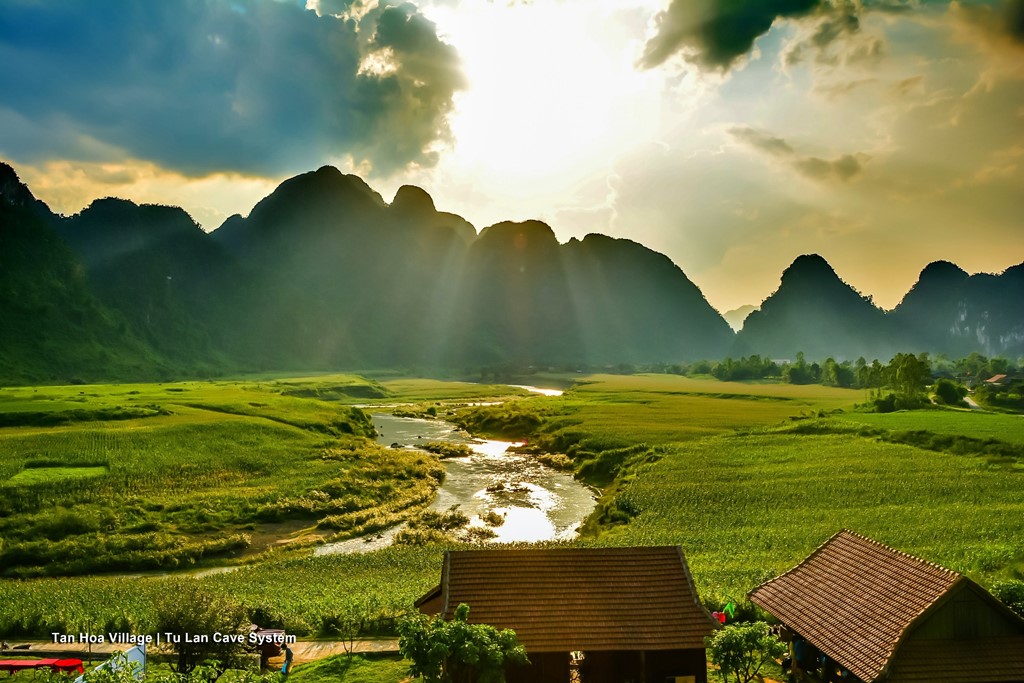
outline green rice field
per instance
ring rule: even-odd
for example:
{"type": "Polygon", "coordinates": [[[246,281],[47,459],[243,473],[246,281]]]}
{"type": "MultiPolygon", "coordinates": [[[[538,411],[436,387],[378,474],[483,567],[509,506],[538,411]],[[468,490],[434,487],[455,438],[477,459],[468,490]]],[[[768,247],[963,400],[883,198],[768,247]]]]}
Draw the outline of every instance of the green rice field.
{"type": "MultiPolygon", "coordinates": [[[[220,558],[239,557],[340,533],[354,534],[392,524],[428,504],[444,472],[433,455],[383,449],[375,444],[368,414],[335,401],[297,396],[304,383],[185,383],[150,385],[25,388],[0,390],[0,478],[0,565],[7,576],[78,574],[120,570],[169,569],[198,565],[220,558]],[[79,406],[72,411],[62,410],[69,402],[79,406]]],[[[330,391],[383,391],[363,379],[330,378],[330,391]]]]}
{"type": "MultiPolygon", "coordinates": [[[[86,526],[75,538],[97,540],[111,524],[122,534],[152,534],[155,541],[200,544],[238,532],[255,545],[265,524],[278,524],[310,542],[341,529],[373,528],[374,521],[395,520],[431,498],[437,461],[399,462],[370,446],[354,403],[442,405],[474,433],[524,437],[533,451],[568,454],[579,476],[602,487],[600,503],[575,545],[683,545],[702,598],[712,607],[791,567],[838,530],[847,528],[964,573],[983,583],[1024,576],[1024,476],[1021,423],[1016,416],[940,409],[883,415],[854,412],[864,392],[810,385],[731,383],[666,375],[586,376],[561,397],[530,396],[497,386],[389,377],[378,382],[343,376],[232,383],[48,389],[44,400],[64,401],[82,391],[96,394],[95,409],[152,405],[153,416],[50,426],[24,425],[0,429],[0,486],[21,496],[17,514],[0,517],[0,524],[23,535],[48,533],[44,517],[86,526]],[[96,473],[86,479],[57,474],[80,466],[96,473]],[[43,476],[39,484],[11,486],[18,476],[43,476]],[[357,501],[357,512],[336,512],[340,500],[357,501]],[[502,405],[463,405],[503,397],[502,405]]],[[[284,626],[296,633],[329,635],[352,612],[365,617],[367,632],[389,632],[396,617],[438,580],[444,544],[421,547],[394,547],[364,555],[308,558],[301,550],[264,552],[248,567],[195,579],[97,576],[0,580],[0,633],[29,635],[74,628],[86,622],[145,630],[153,619],[153,596],[187,579],[243,603],[259,623],[284,626]]],[[[26,397],[33,389],[0,391],[24,412],[38,412],[26,397]]],[[[247,552],[212,548],[214,557],[247,552]]],[[[5,533],[1,552],[10,552],[12,537],[5,533]]]]}

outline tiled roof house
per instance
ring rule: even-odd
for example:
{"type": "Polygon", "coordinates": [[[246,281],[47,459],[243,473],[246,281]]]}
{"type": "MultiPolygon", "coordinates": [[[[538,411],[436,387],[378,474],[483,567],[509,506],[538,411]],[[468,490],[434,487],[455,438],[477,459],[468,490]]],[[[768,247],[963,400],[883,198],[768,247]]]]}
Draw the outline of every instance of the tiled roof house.
{"type": "Polygon", "coordinates": [[[685,559],[680,547],[649,547],[641,548],[598,548],[454,551],[446,552],[439,585],[416,602],[422,612],[451,618],[460,603],[470,605],[469,622],[514,629],[532,662],[531,666],[508,671],[508,682],[569,683],[571,653],[583,653],[581,669],[585,683],[619,683],[623,681],[662,683],[668,678],[694,683],[706,682],[706,661],[704,638],[712,633],[717,624],[700,603],[685,559]]]}
{"type": "Polygon", "coordinates": [[[837,680],[868,683],[1024,683],[1024,621],[974,582],[960,574],[893,549],[845,529],[834,535],[795,568],[749,592],[750,600],[778,618],[792,636],[796,668],[836,676],[848,672],[837,680]]]}

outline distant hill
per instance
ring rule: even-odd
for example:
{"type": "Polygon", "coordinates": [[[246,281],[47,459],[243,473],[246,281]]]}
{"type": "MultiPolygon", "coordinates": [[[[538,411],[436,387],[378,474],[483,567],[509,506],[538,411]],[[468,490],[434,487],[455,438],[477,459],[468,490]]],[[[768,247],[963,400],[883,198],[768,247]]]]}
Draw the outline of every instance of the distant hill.
{"type": "Polygon", "coordinates": [[[255,207],[248,218],[232,217],[211,236],[276,287],[290,286],[302,292],[316,292],[299,304],[311,335],[306,361],[321,364],[455,366],[503,363],[607,363],[666,361],[720,354],[732,342],[730,330],[695,287],[668,259],[632,242],[594,236],[560,246],[550,227],[537,221],[495,224],[477,233],[471,224],[454,214],[437,211],[430,196],[418,187],[402,186],[389,206],[360,179],[326,167],[288,180],[255,207]]]}
{"type": "Polygon", "coordinates": [[[698,287],[667,257],[632,241],[592,234],[579,241],[574,239],[562,247],[570,288],[577,312],[583,349],[592,362],[654,362],[674,358],[685,360],[720,357],[734,342],[734,334],[728,324],[708,302],[698,287]],[[630,355],[623,357],[622,350],[631,350],[630,355]]]}
{"type": "Polygon", "coordinates": [[[721,315],[728,323],[733,330],[738,332],[742,329],[745,321],[751,312],[757,310],[757,306],[747,304],[725,312],[721,315]]]}
{"type": "Polygon", "coordinates": [[[138,205],[126,200],[108,198],[95,201],[81,213],[56,223],[56,230],[74,250],[85,267],[94,292],[110,308],[118,311],[132,324],[136,333],[156,349],[182,362],[218,362],[213,346],[222,296],[212,297],[208,293],[226,284],[221,276],[226,256],[184,211],[175,207],[138,205]]]}
{"type": "Polygon", "coordinates": [[[783,272],[779,288],[763,302],[758,310],[750,313],[737,337],[737,354],[756,353],[773,358],[792,358],[802,350],[809,359],[823,359],[830,356],[838,360],[888,358],[902,348],[897,344],[885,313],[867,298],[842,281],[825,259],[818,255],[804,255],[799,257],[783,272]]]}
{"type": "Polygon", "coordinates": [[[328,166],[285,181],[244,216],[233,216],[208,235],[180,208],[101,198],[73,217],[59,217],[34,197],[9,166],[0,163],[0,362],[0,382],[141,379],[258,370],[390,367],[470,369],[488,365],[607,365],[673,362],[756,353],[772,358],[791,358],[800,350],[810,359],[888,358],[897,350],[1024,354],[1023,264],[998,275],[968,275],[951,263],[932,263],[897,308],[888,316],[844,282],[819,255],[799,256],[783,274],[779,288],[755,310],[749,305],[728,313],[734,325],[747,316],[737,335],[681,270],[666,257],[632,241],[593,234],[561,245],[550,227],[540,221],[502,222],[479,231],[458,215],[439,211],[423,189],[403,185],[389,204],[360,178],[328,166]]]}
{"type": "Polygon", "coordinates": [[[445,307],[450,307],[450,292],[462,268],[465,251],[476,233],[471,224],[456,216],[435,211],[431,198],[419,188],[403,187],[390,207],[357,176],[345,175],[331,166],[284,181],[272,194],[257,204],[248,218],[233,217],[210,236],[240,261],[244,262],[270,290],[284,293],[265,302],[263,315],[281,322],[278,342],[295,348],[299,363],[315,366],[381,366],[431,362],[437,354],[445,307]],[[285,324],[289,317],[299,318],[297,322],[285,324]]]}
{"type": "Polygon", "coordinates": [[[135,337],[126,321],[102,305],[94,296],[81,266],[70,249],[50,227],[59,220],[43,203],[35,199],[10,166],[0,163],[0,323],[0,383],[95,381],[108,377],[156,378],[170,370],[161,357],[135,337]]]}
{"type": "Polygon", "coordinates": [[[985,274],[970,275],[955,265],[944,261],[937,261],[926,266],[916,283],[891,313],[891,317],[898,329],[900,338],[915,347],[928,349],[954,357],[965,356],[975,350],[989,356],[1000,355],[1019,356],[1024,352],[1024,264],[1011,267],[999,275],[985,274]]]}

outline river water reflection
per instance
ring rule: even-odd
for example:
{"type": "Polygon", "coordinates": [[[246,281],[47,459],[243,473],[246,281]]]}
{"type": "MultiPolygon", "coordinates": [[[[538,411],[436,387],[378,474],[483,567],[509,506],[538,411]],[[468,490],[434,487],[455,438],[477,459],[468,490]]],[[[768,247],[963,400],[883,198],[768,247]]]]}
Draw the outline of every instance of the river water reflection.
{"type": "MultiPolygon", "coordinates": [[[[475,439],[451,424],[440,420],[402,418],[389,415],[372,415],[380,444],[414,448],[433,441],[467,444],[474,451],[469,457],[445,459],[446,477],[429,509],[443,511],[455,505],[471,519],[470,526],[483,526],[481,516],[493,512],[503,516],[505,523],[491,529],[497,534],[493,542],[534,541],[567,539],[575,536],[581,523],[594,509],[596,502],[594,490],[563,473],[541,464],[532,457],[508,452],[513,442],[475,439]]],[[[390,545],[400,526],[366,538],[359,538],[321,546],[315,551],[318,555],[367,551],[390,545]]]]}

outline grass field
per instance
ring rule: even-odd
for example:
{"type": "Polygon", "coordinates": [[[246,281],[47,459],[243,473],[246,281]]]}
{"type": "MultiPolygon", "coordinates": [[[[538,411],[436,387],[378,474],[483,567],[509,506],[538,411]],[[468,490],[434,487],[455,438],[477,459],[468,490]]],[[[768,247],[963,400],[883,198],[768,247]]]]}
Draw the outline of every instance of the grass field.
{"type": "Polygon", "coordinates": [[[739,597],[762,581],[792,567],[835,532],[845,527],[985,581],[1024,568],[1024,537],[1019,520],[1024,519],[1024,475],[991,467],[982,459],[935,452],[846,435],[802,435],[767,433],[718,437],[670,448],[659,461],[641,467],[617,495],[619,506],[633,514],[630,523],[605,531],[601,542],[632,545],[682,544],[704,598],[739,597]]]}
{"type": "MultiPolygon", "coordinates": [[[[846,389],[778,384],[753,384],[694,379],[673,375],[594,375],[585,378],[563,396],[555,398],[535,397],[522,403],[545,417],[545,434],[564,436],[563,441],[579,437],[588,443],[617,448],[643,443],[653,445],[672,443],[754,427],[774,424],[791,417],[850,406],[863,399],[863,392],[846,389]]],[[[486,416],[487,408],[477,413],[486,416]]]]}
{"type": "Polygon", "coordinates": [[[45,466],[24,469],[2,484],[7,487],[33,486],[51,484],[58,484],[62,482],[75,479],[97,477],[106,475],[109,470],[104,466],[95,467],[85,466],[73,467],[45,466]]]}
{"type": "MultiPolygon", "coordinates": [[[[1012,416],[939,410],[878,415],[851,412],[863,392],[815,386],[733,383],[655,375],[588,377],[562,397],[520,397],[499,406],[462,408],[458,419],[477,432],[529,438],[532,448],[570,454],[580,475],[604,485],[602,500],[578,545],[683,544],[700,593],[712,606],[728,596],[739,598],[761,581],[789,568],[844,526],[965,573],[985,584],[997,578],[1024,576],[1024,468],[1020,467],[1020,421],[1012,416]],[[995,443],[1009,455],[970,450],[995,443]],[[966,437],[952,446],[930,435],[966,437]],[[907,432],[930,449],[907,442],[907,432]]],[[[319,377],[282,381],[261,378],[257,384],[139,386],[128,396],[171,412],[130,420],[43,427],[0,428],[0,480],[20,475],[29,461],[41,467],[108,467],[108,474],[87,479],[54,479],[46,489],[54,511],[71,501],[60,492],[131,482],[130,473],[195,458],[205,464],[179,481],[194,481],[193,490],[160,489],[162,498],[176,498],[182,510],[149,510],[141,501],[156,494],[161,479],[142,478],[124,512],[173,524],[188,538],[203,538],[202,523],[226,530],[243,519],[224,516],[225,500],[210,502],[245,491],[243,508],[264,495],[277,500],[335,471],[335,460],[322,461],[324,452],[361,453],[346,446],[363,438],[329,426],[323,411],[336,415],[340,403],[464,402],[511,394],[500,387],[391,378],[361,384],[355,378],[319,377]],[[247,489],[235,478],[243,467],[255,468],[247,489]],[[136,452],[136,460],[110,457],[114,453],[136,452]],[[195,517],[204,508],[212,518],[203,523],[195,517]],[[281,472],[290,460],[297,469],[281,472]]],[[[251,567],[198,579],[206,589],[232,596],[246,605],[257,622],[302,633],[329,635],[352,610],[372,620],[368,629],[387,631],[393,620],[439,579],[443,546],[392,548],[366,555],[313,558],[270,557],[251,567]]],[[[26,634],[78,628],[84,621],[144,631],[152,621],[152,595],[173,589],[175,579],[91,577],[0,582],[0,633],[26,634]]],[[[360,456],[339,480],[350,482],[386,466],[360,456]]],[[[392,492],[367,487],[368,497],[395,499],[411,480],[391,476],[392,492]]],[[[110,398],[109,408],[125,404],[123,388],[84,389],[110,398]]],[[[61,390],[46,388],[56,401],[65,400],[61,390]]]]}
{"type": "Polygon", "coordinates": [[[841,416],[844,420],[892,431],[915,431],[919,430],[948,435],[962,435],[980,439],[994,439],[1024,445],[1024,416],[989,412],[941,410],[924,410],[922,411],[903,411],[892,413],[851,413],[841,416]]]}
{"type": "MultiPolygon", "coordinates": [[[[371,530],[392,524],[428,503],[444,472],[434,456],[382,449],[372,441],[373,427],[366,413],[336,402],[294,395],[310,387],[304,382],[286,383],[179,383],[175,384],[4,389],[0,394],[0,463],[0,565],[6,575],[70,574],[99,571],[173,568],[200,563],[214,556],[246,554],[275,545],[275,534],[300,538],[371,530]],[[146,415],[103,419],[113,411],[129,411],[149,405],[146,415]]],[[[319,386],[361,394],[381,391],[371,383],[344,376],[318,379],[319,386]]]]}
{"type": "Polygon", "coordinates": [[[179,581],[200,581],[206,591],[228,596],[246,606],[256,622],[268,627],[286,626],[291,634],[337,636],[337,625],[353,613],[368,617],[367,631],[392,632],[395,617],[411,608],[412,602],[440,580],[442,549],[397,547],[376,553],[272,560],[201,578],[96,576],[0,581],[0,633],[9,637],[32,635],[43,637],[54,631],[73,633],[91,629],[96,632],[120,631],[151,633],[155,623],[154,597],[173,590],[179,581]]]}
{"type": "Polygon", "coordinates": [[[605,488],[601,504],[587,526],[588,542],[622,544],[682,544],[690,557],[699,588],[713,600],[725,595],[741,596],[762,580],[792,566],[844,526],[965,572],[984,582],[1000,577],[1020,576],[1024,568],[1024,474],[1019,447],[1024,421],[1015,416],[948,410],[933,410],[882,415],[852,412],[853,405],[864,400],[863,392],[811,385],[729,383],[670,376],[592,376],[559,399],[529,399],[502,406],[477,408],[463,418],[468,427],[501,432],[502,425],[533,425],[530,437],[543,448],[565,451],[576,461],[577,471],[605,488]],[[952,445],[930,435],[968,437],[952,445]],[[1011,455],[992,457],[987,440],[1011,455]],[[858,435],[860,425],[874,433],[858,435]]]}
{"type": "Polygon", "coordinates": [[[372,658],[356,655],[350,659],[343,655],[339,655],[314,662],[297,666],[287,680],[298,683],[399,683],[407,678],[410,665],[409,661],[393,657],[376,657],[372,658]]]}

